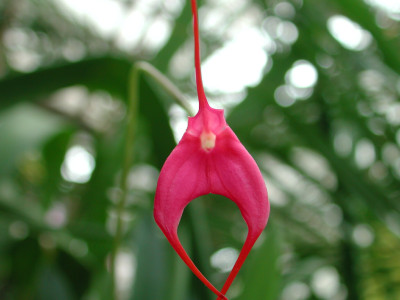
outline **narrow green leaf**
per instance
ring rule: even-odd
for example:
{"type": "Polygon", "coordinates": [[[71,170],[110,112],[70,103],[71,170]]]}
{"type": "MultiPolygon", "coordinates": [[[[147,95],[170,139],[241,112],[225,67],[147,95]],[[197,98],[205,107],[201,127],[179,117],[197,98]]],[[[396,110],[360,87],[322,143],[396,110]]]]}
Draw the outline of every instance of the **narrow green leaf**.
{"type": "Polygon", "coordinates": [[[126,87],[126,79],[130,70],[131,64],[128,60],[110,57],[100,57],[63,65],[50,67],[26,74],[14,74],[0,80],[0,93],[1,97],[0,106],[0,110],[23,101],[38,101],[49,95],[58,89],[74,85],[84,85],[91,89],[98,89],[105,90],[114,95],[122,99],[126,99],[127,92],[126,87]]]}
{"type": "Polygon", "coordinates": [[[53,300],[55,299],[60,300],[72,300],[77,299],[76,295],[73,292],[69,283],[65,277],[58,269],[53,266],[49,265],[44,267],[39,274],[37,289],[36,294],[34,300],[53,300]]]}
{"type": "Polygon", "coordinates": [[[243,278],[244,284],[244,289],[238,300],[275,300],[279,298],[281,287],[281,272],[278,266],[279,258],[281,253],[281,249],[279,235],[279,231],[271,223],[267,228],[265,234],[265,238],[260,245],[253,250],[249,257],[243,278]]]}

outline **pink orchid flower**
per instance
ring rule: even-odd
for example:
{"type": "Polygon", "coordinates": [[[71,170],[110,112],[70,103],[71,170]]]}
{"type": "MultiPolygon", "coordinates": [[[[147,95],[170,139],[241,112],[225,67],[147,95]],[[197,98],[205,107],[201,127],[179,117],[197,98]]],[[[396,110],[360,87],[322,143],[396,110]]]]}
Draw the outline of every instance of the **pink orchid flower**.
{"type": "Polygon", "coordinates": [[[197,277],[213,292],[221,299],[226,299],[225,294],[235,278],[251,249],[265,227],[269,216],[269,204],[267,190],[261,173],[256,163],[227,124],[224,117],[223,110],[210,108],[205,95],[202,82],[200,64],[199,39],[196,0],[191,0],[193,18],[195,49],[195,59],[196,79],[199,103],[199,112],[193,117],[189,117],[188,127],[180,142],[167,159],[162,169],[159,177],[155,196],[154,211],[155,220],[174,249],[197,277]],[[217,290],[201,273],[187,254],[179,240],[177,230],[184,209],[191,200],[210,193],[217,194],[227,197],[237,204],[248,227],[248,234],[239,256],[221,291],[217,290]]]}

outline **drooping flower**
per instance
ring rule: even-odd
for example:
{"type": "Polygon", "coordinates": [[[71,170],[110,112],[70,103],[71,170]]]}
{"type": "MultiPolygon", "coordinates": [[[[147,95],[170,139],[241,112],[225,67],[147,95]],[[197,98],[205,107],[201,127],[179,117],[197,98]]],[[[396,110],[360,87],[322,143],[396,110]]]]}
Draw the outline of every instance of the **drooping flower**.
{"type": "Polygon", "coordinates": [[[226,299],[225,294],[239,271],[251,249],[267,223],[269,215],[269,205],[266,187],[261,173],[255,161],[240,142],[225,120],[223,110],[210,108],[203,89],[200,65],[199,39],[196,0],[191,0],[193,19],[195,47],[195,58],[196,80],[199,103],[199,112],[193,117],[189,117],[188,127],[180,142],[167,159],[160,173],[155,196],[154,211],[155,220],[174,249],[193,272],[203,283],[221,299],[226,299]],[[221,291],[219,291],[205,278],[192,261],[180,243],[177,232],[178,226],[184,209],[191,200],[210,193],[217,194],[227,197],[237,204],[248,227],[248,235],[237,260],[221,291]]]}

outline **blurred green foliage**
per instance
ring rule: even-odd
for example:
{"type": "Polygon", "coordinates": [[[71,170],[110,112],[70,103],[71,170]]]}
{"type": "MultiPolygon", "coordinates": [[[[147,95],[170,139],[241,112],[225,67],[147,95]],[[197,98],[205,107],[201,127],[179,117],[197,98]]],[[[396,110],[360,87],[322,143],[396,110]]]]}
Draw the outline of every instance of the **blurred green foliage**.
{"type": "MultiPolygon", "coordinates": [[[[128,50],[120,46],[116,37],[103,35],[52,0],[4,0],[0,5],[0,299],[88,299],[113,299],[109,269],[112,252],[116,251],[116,287],[121,299],[166,300],[213,299],[213,295],[192,275],[164,238],[152,219],[152,206],[158,171],[175,144],[174,133],[183,109],[177,107],[174,97],[157,78],[142,72],[135,86],[129,81],[130,71],[137,61],[146,60],[172,81],[187,99],[196,97],[192,73],[176,77],[171,60],[191,45],[191,19],[189,1],[153,1],[146,6],[146,1],[114,0],[120,7],[151,12],[146,26],[132,28],[132,33],[142,33],[137,42],[128,50]],[[179,8],[168,15],[170,30],[167,39],[154,46],[145,43],[151,22],[163,15],[174,2],[179,8]],[[132,92],[139,95],[135,135],[127,134],[127,114],[132,92]],[[121,213],[117,208],[123,193],[123,170],[127,171],[126,202],[121,213]],[[114,239],[118,217],[122,220],[122,242],[114,239]],[[126,165],[125,154],[132,155],[133,164],[126,165]],[[133,143],[126,151],[127,140],[133,143]]],[[[216,26],[218,30],[202,30],[203,60],[211,56],[229,40],[230,30],[250,20],[269,38],[268,59],[262,78],[256,85],[236,94],[208,91],[209,96],[218,106],[226,108],[228,123],[258,162],[265,176],[272,206],[269,224],[228,294],[228,298],[241,300],[306,299],[400,299],[400,102],[400,11],[384,11],[368,0],[294,0],[200,1],[200,17],[230,9],[216,26]],[[367,46],[345,47],[329,28],[329,23],[336,14],[360,24],[369,40],[367,46]],[[314,67],[318,76],[315,86],[304,88],[290,87],[290,69],[304,62],[314,67]],[[298,35],[288,43],[285,27],[298,35]]],[[[221,287],[227,275],[221,264],[232,263],[217,250],[240,249],[247,230],[235,205],[223,197],[211,195],[192,202],[185,211],[179,233],[185,247],[199,267],[217,287],[221,287]]],[[[241,55],[232,64],[251,59],[241,55]]],[[[247,76],[238,68],[236,76],[247,76]]]]}

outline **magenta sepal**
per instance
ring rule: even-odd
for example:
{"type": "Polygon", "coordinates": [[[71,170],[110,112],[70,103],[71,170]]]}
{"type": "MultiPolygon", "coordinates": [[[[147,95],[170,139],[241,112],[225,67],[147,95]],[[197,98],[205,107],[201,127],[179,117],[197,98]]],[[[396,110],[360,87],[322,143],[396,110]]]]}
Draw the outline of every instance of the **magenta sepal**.
{"type": "Polygon", "coordinates": [[[241,143],[225,121],[222,110],[216,110],[205,104],[195,117],[189,118],[188,128],[179,143],[167,159],[160,174],[156,191],[154,209],[154,216],[157,223],[173,247],[183,260],[200,280],[217,295],[222,298],[221,294],[225,294],[239,270],[252,247],[266,225],[269,214],[269,205],[266,187],[261,173],[254,160],[241,143]],[[237,261],[220,293],[201,273],[195,266],[181,245],[177,235],[177,229],[184,209],[190,201],[198,197],[210,193],[217,194],[227,197],[237,204],[248,227],[248,235],[237,261]]]}

